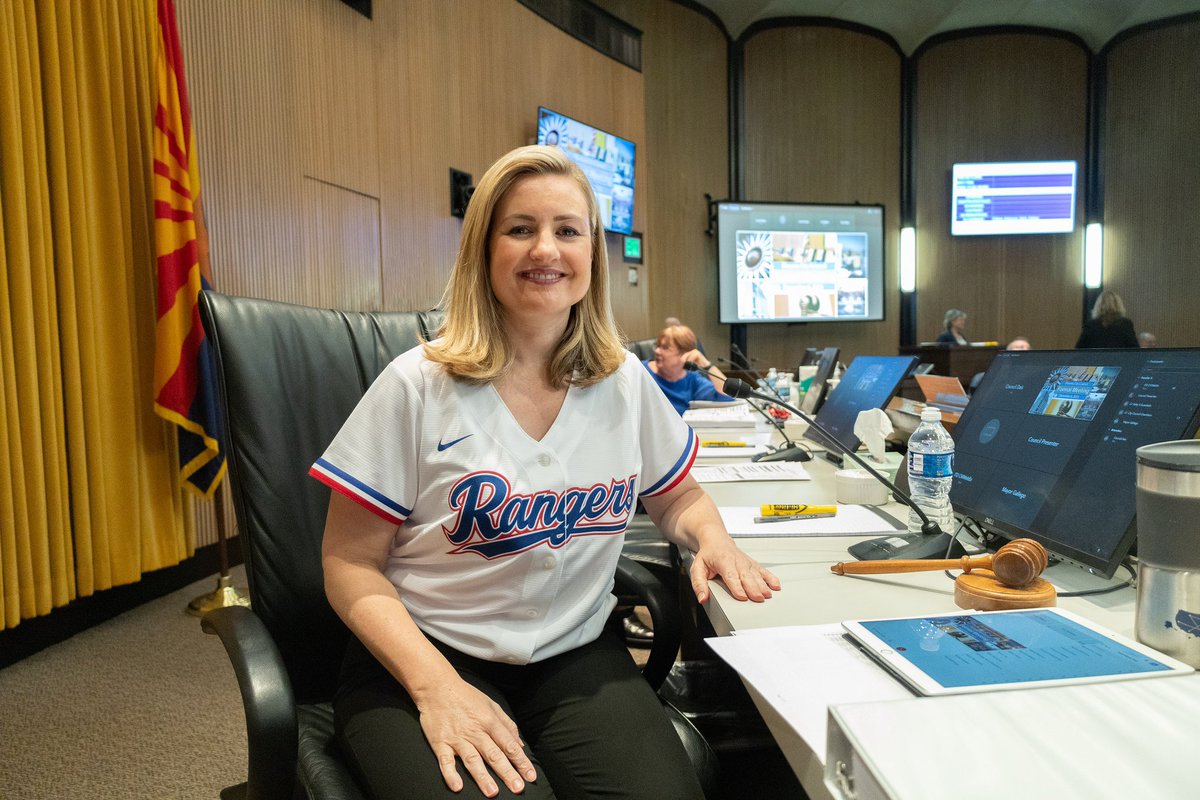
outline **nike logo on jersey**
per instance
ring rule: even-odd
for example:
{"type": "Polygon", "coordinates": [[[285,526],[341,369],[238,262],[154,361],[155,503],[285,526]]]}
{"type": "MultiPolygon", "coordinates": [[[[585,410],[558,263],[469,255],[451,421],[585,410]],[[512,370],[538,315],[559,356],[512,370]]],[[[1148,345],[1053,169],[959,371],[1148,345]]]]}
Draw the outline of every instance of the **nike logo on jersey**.
{"type": "Polygon", "coordinates": [[[573,536],[618,534],[624,531],[636,498],[634,486],[637,475],[603,484],[571,488],[560,493],[548,490],[527,495],[513,494],[506,477],[493,472],[467,474],[450,489],[448,499],[451,508],[459,513],[451,527],[443,526],[443,532],[454,547],[453,553],[474,552],[488,559],[519,553],[544,543],[553,548],[561,547],[573,536]]]}
{"type": "Polygon", "coordinates": [[[448,442],[443,442],[439,441],[437,445],[437,450],[440,452],[447,450],[460,442],[473,435],[474,434],[468,434],[466,435],[448,442]]]}

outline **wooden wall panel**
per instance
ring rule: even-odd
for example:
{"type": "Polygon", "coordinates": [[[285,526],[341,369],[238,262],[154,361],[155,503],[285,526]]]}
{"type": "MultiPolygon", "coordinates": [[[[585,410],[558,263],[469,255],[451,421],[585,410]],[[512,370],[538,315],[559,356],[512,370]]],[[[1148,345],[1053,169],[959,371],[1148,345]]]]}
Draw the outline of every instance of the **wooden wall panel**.
{"type": "Polygon", "coordinates": [[[694,329],[710,354],[720,355],[728,353],[729,327],[718,322],[715,240],[705,234],[707,209],[705,193],[721,199],[729,194],[729,162],[726,40],[722,31],[704,16],[671,0],[604,0],[597,4],[643,31],[643,58],[646,128],[644,141],[638,142],[638,178],[645,187],[644,265],[640,270],[642,282],[649,290],[649,314],[636,325],[626,327],[625,332],[632,339],[656,337],[666,316],[676,316],[694,329]]]}
{"type": "Polygon", "coordinates": [[[382,308],[379,203],[376,198],[307,177],[304,181],[304,232],[305,258],[302,274],[297,276],[307,304],[336,308],[374,310],[382,308]]]}
{"type": "Polygon", "coordinates": [[[1024,334],[1039,348],[1072,347],[1082,324],[1083,175],[1086,142],[1087,52],[1063,38],[1030,34],[992,34],[952,40],[934,46],[920,55],[917,65],[915,188],[916,192],[918,341],[932,340],[941,332],[944,310],[955,306],[970,314],[966,334],[969,339],[1005,341],[1024,334]],[[950,175],[953,162],[1062,159],[1080,162],[1080,190],[1075,234],[989,237],[950,237],[950,175]]]}
{"type": "Polygon", "coordinates": [[[806,346],[839,346],[845,362],[857,354],[895,353],[898,345],[898,267],[900,115],[900,55],[882,40],[856,31],[822,26],[765,29],[745,43],[745,200],[833,203],[881,203],[885,205],[886,320],[860,323],[749,324],[748,348],[754,357],[775,365],[795,364],[806,346]]]}
{"type": "Polygon", "coordinates": [[[1155,332],[1162,346],[1200,346],[1198,258],[1200,251],[1200,156],[1200,25],[1194,21],[1140,34],[1114,47],[1109,56],[1105,162],[1105,285],[1121,294],[1138,329],[1155,332]]]}
{"type": "MultiPolygon", "coordinates": [[[[376,3],[375,20],[381,39],[389,44],[378,53],[379,86],[387,102],[380,106],[382,201],[385,305],[390,308],[430,307],[439,301],[458,244],[461,222],[449,216],[448,169],[454,167],[479,178],[488,165],[509,149],[535,141],[537,107],[543,105],[636,142],[645,140],[642,75],[587,47],[512,0],[498,2],[458,0],[451,14],[440,0],[376,3]]],[[[624,269],[612,274],[613,293],[623,301],[616,307],[623,320],[644,316],[644,288],[631,293],[623,287],[624,269]]],[[[635,227],[644,221],[645,187],[635,189],[635,227]]],[[[619,253],[620,239],[609,235],[609,254],[619,253]]]]}
{"type": "MultiPolygon", "coordinates": [[[[374,0],[374,19],[367,19],[337,0],[176,0],[199,151],[216,286],[222,291],[304,304],[390,310],[427,309],[439,302],[458,244],[461,222],[449,215],[449,167],[463,169],[477,176],[502,153],[535,139],[537,106],[545,105],[641,144],[646,138],[642,75],[580,43],[513,0],[374,0]]],[[[620,260],[620,238],[610,235],[607,249],[615,264],[611,280],[619,324],[626,329],[645,329],[647,286],[628,287],[620,260]]],[[[198,544],[216,540],[211,503],[197,506],[198,544]]],[[[634,226],[646,227],[646,173],[639,165],[634,226]]]]}

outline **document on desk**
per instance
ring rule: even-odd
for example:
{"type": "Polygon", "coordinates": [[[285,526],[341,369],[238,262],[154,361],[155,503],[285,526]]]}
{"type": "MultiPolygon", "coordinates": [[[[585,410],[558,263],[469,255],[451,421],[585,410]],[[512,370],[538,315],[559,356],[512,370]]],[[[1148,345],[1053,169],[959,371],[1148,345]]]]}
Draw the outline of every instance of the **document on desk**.
{"type": "Polygon", "coordinates": [[[872,506],[838,504],[836,516],[810,519],[789,519],[785,521],[755,522],[761,514],[760,506],[726,506],[719,509],[727,530],[733,537],[854,536],[894,533],[907,527],[902,522],[872,506]]]}
{"type": "Polygon", "coordinates": [[[747,403],[743,401],[731,403],[726,402],[707,404],[702,407],[692,407],[684,411],[682,420],[694,428],[736,428],[751,429],[755,427],[756,415],[747,403]]]}
{"type": "Polygon", "coordinates": [[[794,462],[750,462],[752,463],[728,464],[694,467],[690,473],[699,483],[739,482],[749,481],[812,480],[802,464],[794,462]]]}
{"type": "Polygon", "coordinates": [[[804,740],[824,764],[826,751],[828,707],[835,704],[913,698],[913,694],[846,638],[840,623],[822,625],[742,630],[733,635],[706,639],[706,643],[761,695],[804,740]]]}

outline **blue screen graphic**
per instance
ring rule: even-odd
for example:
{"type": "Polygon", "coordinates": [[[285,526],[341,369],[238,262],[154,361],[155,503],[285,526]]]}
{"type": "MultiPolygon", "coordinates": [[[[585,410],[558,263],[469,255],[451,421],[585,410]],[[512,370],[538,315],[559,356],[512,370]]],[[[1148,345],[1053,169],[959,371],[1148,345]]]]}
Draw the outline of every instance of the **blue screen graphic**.
{"type": "Polygon", "coordinates": [[[1033,610],[1020,613],[970,614],[862,622],[864,627],[943,686],[952,687],[1001,684],[1167,671],[1168,667],[1154,659],[1051,611],[1033,610]]]}

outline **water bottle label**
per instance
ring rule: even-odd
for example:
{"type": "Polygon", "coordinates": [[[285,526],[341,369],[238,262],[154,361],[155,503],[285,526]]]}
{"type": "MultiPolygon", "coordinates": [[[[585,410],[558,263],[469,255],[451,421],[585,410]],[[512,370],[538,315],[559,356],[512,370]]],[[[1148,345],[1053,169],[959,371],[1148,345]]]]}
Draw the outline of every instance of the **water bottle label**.
{"type": "Polygon", "coordinates": [[[920,453],[909,451],[908,456],[908,470],[910,475],[929,478],[940,478],[953,476],[953,453],[920,453]]]}

